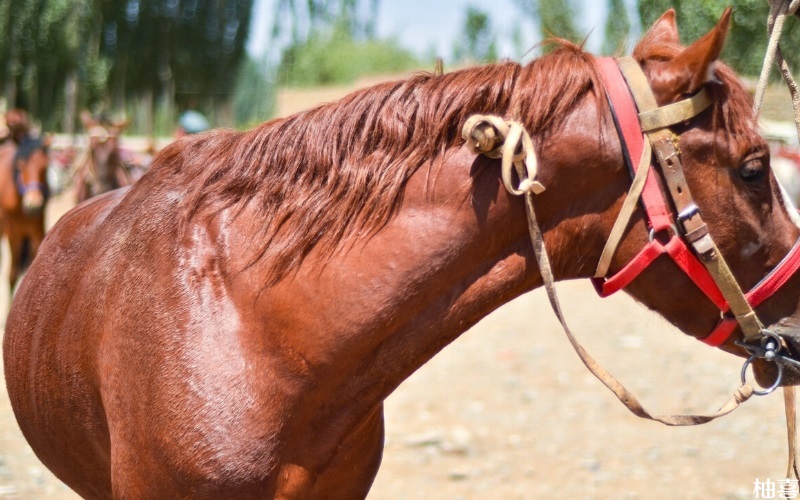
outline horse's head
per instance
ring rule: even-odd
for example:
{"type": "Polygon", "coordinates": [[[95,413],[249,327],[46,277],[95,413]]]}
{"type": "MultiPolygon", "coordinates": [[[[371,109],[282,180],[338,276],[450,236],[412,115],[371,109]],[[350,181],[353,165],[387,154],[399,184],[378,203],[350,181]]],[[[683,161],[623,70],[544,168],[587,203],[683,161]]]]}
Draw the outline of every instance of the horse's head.
{"type": "Polygon", "coordinates": [[[29,136],[31,129],[30,119],[26,111],[22,109],[11,109],[5,113],[5,122],[11,137],[19,145],[23,140],[29,136]]]}
{"type": "MultiPolygon", "coordinates": [[[[684,233],[684,240],[700,239],[706,229],[766,331],[779,335],[785,345],[783,352],[796,357],[800,352],[800,276],[794,271],[763,286],[765,277],[790,267],[780,263],[791,252],[800,234],[796,209],[786,200],[782,189],[771,171],[768,145],[759,134],[749,94],[730,69],[717,61],[729,26],[730,12],[728,8],[714,29],[687,48],[679,45],[674,12],[670,10],[659,19],[634,50],[634,58],[642,68],[657,103],[661,107],[684,100],[704,90],[710,99],[710,107],[667,127],[675,156],[680,158],[685,184],[669,179],[672,159],[666,158],[660,177],[662,189],[674,212],[673,227],[651,236],[668,242],[674,230],[684,233]],[[690,191],[689,204],[682,206],[678,198],[690,191]],[[695,216],[694,205],[699,209],[699,218],[695,216]]],[[[658,311],[683,330],[699,338],[707,338],[710,332],[716,332],[713,344],[741,356],[751,355],[740,343],[745,335],[730,311],[725,311],[721,321],[719,301],[716,306],[691,277],[691,272],[681,272],[671,259],[660,258],[644,271],[646,278],[632,281],[626,289],[647,306],[658,311]],[[732,333],[719,335],[723,322],[732,333]]],[[[756,374],[760,382],[771,382],[777,375],[776,363],[756,361],[756,374]]],[[[800,371],[789,366],[783,380],[785,384],[800,384],[800,371]]],[[[634,257],[628,245],[623,257],[617,255],[615,272],[634,257]]],[[[654,146],[656,157],[672,155],[654,146]]],[[[646,245],[647,239],[636,243],[646,245]]]]}
{"type": "Polygon", "coordinates": [[[14,180],[17,190],[20,195],[23,212],[31,217],[41,215],[48,196],[47,181],[47,169],[49,162],[49,153],[50,137],[36,138],[26,136],[21,141],[14,158],[14,166],[13,170],[14,180]]]}
{"type": "Polygon", "coordinates": [[[96,175],[99,186],[98,192],[104,192],[121,186],[117,179],[117,173],[122,167],[122,162],[120,151],[119,137],[130,124],[130,120],[123,120],[111,121],[104,118],[96,118],[85,112],[80,116],[89,138],[89,146],[92,164],[96,175]]]}

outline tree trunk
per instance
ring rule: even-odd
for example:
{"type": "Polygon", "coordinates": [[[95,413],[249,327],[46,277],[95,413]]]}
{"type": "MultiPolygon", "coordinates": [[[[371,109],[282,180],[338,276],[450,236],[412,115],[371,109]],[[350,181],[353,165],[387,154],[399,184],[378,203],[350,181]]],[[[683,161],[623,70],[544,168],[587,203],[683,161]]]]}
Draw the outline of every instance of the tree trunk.
{"type": "Polygon", "coordinates": [[[73,135],[75,132],[75,126],[77,115],[78,80],[75,70],[72,70],[66,77],[64,90],[65,96],[65,108],[63,120],[63,132],[68,135],[73,135]]]}

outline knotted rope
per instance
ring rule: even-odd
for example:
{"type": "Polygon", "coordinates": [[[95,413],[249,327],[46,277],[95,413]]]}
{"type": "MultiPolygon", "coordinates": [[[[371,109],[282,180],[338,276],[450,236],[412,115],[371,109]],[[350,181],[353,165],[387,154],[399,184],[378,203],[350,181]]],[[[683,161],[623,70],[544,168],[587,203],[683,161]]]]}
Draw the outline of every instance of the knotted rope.
{"type": "Polygon", "coordinates": [[[493,159],[502,158],[501,171],[504,185],[509,192],[515,195],[521,195],[527,192],[539,194],[545,190],[544,186],[539,182],[535,180],[538,165],[531,137],[522,125],[516,121],[506,121],[497,115],[473,115],[465,123],[462,130],[462,135],[470,152],[474,154],[482,154],[493,159]],[[518,186],[513,185],[512,166],[515,170],[520,181],[518,186]]]}

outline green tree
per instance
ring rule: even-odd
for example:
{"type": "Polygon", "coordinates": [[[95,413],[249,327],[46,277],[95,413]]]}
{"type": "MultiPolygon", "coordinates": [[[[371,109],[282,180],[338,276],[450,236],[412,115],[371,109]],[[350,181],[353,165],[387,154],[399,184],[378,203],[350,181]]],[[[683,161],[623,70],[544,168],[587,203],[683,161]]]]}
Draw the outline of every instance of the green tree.
{"type": "Polygon", "coordinates": [[[416,65],[416,61],[410,52],[404,49],[394,40],[378,40],[374,38],[374,27],[380,0],[308,0],[304,3],[293,0],[279,0],[276,4],[276,21],[273,27],[273,46],[283,46],[278,67],[278,81],[283,85],[306,86],[350,83],[360,75],[402,71],[416,65]]]}
{"type": "MultiPolygon", "coordinates": [[[[190,2],[163,0],[116,0],[104,3],[104,34],[101,47],[103,52],[112,63],[109,88],[114,106],[118,108],[131,98],[138,98],[154,107],[160,102],[169,106],[174,101],[179,108],[196,107],[212,114],[232,115],[230,109],[238,68],[244,57],[244,45],[248,33],[253,0],[198,0],[190,2]]],[[[230,124],[233,117],[229,116],[222,122],[230,124]]]]}
{"type": "Polygon", "coordinates": [[[275,95],[273,81],[272,69],[265,64],[248,57],[241,66],[234,91],[234,110],[236,123],[247,126],[259,123],[273,115],[275,108],[275,95]]]}
{"type": "Polygon", "coordinates": [[[413,55],[393,40],[357,40],[342,26],[331,34],[320,32],[313,35],[306,41],[291,45],[283,52],[278,71],[278,80],[282,85],[295,86],[314,86],[352,83],[358,76],[369,74],[395,73],[415,66],[417,62],[413,55]]]}
{"type": "Polygon", "coordinates": [[[333,29],[342,29],[356,39],[365,39],[374,38],[380,0],[307,0],[303,2],[296,0],[277,0],[275,7],[275,20],[272,30],[273,40],[280,40],[287,41],[291,45],[299,45],[322,32],[330,34],[333,29]]]}
{"type": "Polygon", "coordinates": [[[497,59],[497,45],[492,29],[489,14],[476,8],[469,6],[467,9],[462,34],[454,49],[454,58],[460,61],[469,60],[479,62],[490,62],[497,59]]]}
{"type": "Polygon", "coordinates": [[[0,0],[0,90],[8,107],[25,107],[49,128],[60,124],[67,130],[74,126],[79,106],[121,111],[132,101],[149,103],[149,115],[157,104],[170,109],[175,100],[180,108],[193,103],[200,107],[213,108],[220,115],[233,115],[232,106],[234,88],[249,28],[253,0],[0,0]]]}
{"type": "Polygon", "coordinates": [[[628,39],[630,35],[631,26],[624,0],[609,0],[608,13],[604,28],[604,38],[601,52],[605,55],[616,55],[626,53],[628,39]]]}
{"type": "Polygon", "coordinates": [[[66,120],[67,125],[74,123],[78,95],[76,91],[67,90],[76,87],[77,79],[82,78],[86,83],[85,93],[95,98],[102,93],[106,74],[105,67],[96,50],[101,31],[97,30],[96,0],[9,0],[0,4],[0,81],[7,107],[24,107],[43,122],[46,128],[55,128],[62,113],[67,112],[71,118],[66,120]]]}
{"type": "MultiPolygon", "coordinates": [[[[686,44],[696,40],[715,25],[724,9],[731,3],[733,7],[733,21],[722,58],[742,74],[754,76],[759,74],[767,43],[767,29],[766,25],[769,9],[768,2],[761,0],[638,0],[638,11],[642,25],[646,30],[666,9],[675,8],[681,41],[686,44]]],[[[800,69],[800,51],[793,49],[800,46],[800,20],[790,18],[786,22],[782,39],[783,54],[792,68],[800,69]]]]}
{"type": "MultiPolygon", "coordinates": [[[[546,40],[553,37],[563,38],[577,43],[582,39],[574,25],[575,11],[572,0],[516,0],[516,4],[522,14],[538,25],[541,39],[546,40]]],[[[553,47],[545,44],[542,48],[546,51],[553,47]]]]}
{"type": "Polygon", "coordinates": [[[554,36],[576,42],[580,41],[582,38],[578,33],[574,23],[575,17],[575,9],[571,0],[554,1],[550,0],[538,0],[537,5],[537,11],[543,40],[554,36]]]}

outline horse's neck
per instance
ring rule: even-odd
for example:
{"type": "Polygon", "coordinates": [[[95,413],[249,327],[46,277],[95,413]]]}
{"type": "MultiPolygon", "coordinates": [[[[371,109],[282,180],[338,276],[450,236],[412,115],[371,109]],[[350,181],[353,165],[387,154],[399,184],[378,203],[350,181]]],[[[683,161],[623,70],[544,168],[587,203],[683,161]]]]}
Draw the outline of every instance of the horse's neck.
{"type": "MultiPolygon", "coordinates": [[[[334,362],[334,371],[343,369],[336,360],[368,357],[369,361],[358,364],[359,369],[371,370],[384,385],[372,388],[381,398],[441,349],[492,311],[517,296],[541,284],[528,236],[523,202],[506,192],[495,169],[499,162],[472,155],[463,148],[447,156],[442,167],[422,168],[409,179],[399,212],[380,231],[317,265],[312,254],[295,278],[277,287],[271,298],[280,297],[281,311],[292,310],[292,323],[306,326],[298,331],[298,345],[308,345],[308,332],[313,331],[316,341],[303,356],[313,363],[334,362]],[[308,289],[307,299],[320,303],[295,309],[284,303],[299,283],[308,289]],[[320,344],[326,344],[326,350],[318,351],[320,344]]],[[[562,252],[596,232],[583,227],[582,213],[569,219],[569,193],[554,192],[543,199],[542,224],[555,252],[562,252]]],[[[572,272],[571,267],[556,254],[553,262],[559,271],[572,272]]],[[[553,187],[569,184],[550,175],[553,187]]],[[[602,242],[598,237],[597,252],[602,249],[602,242]]],[[[370,380],[360,375],[353,380],[370,380]]],[[[581,207],[590,212],[590,204],[581,207]]]]}

